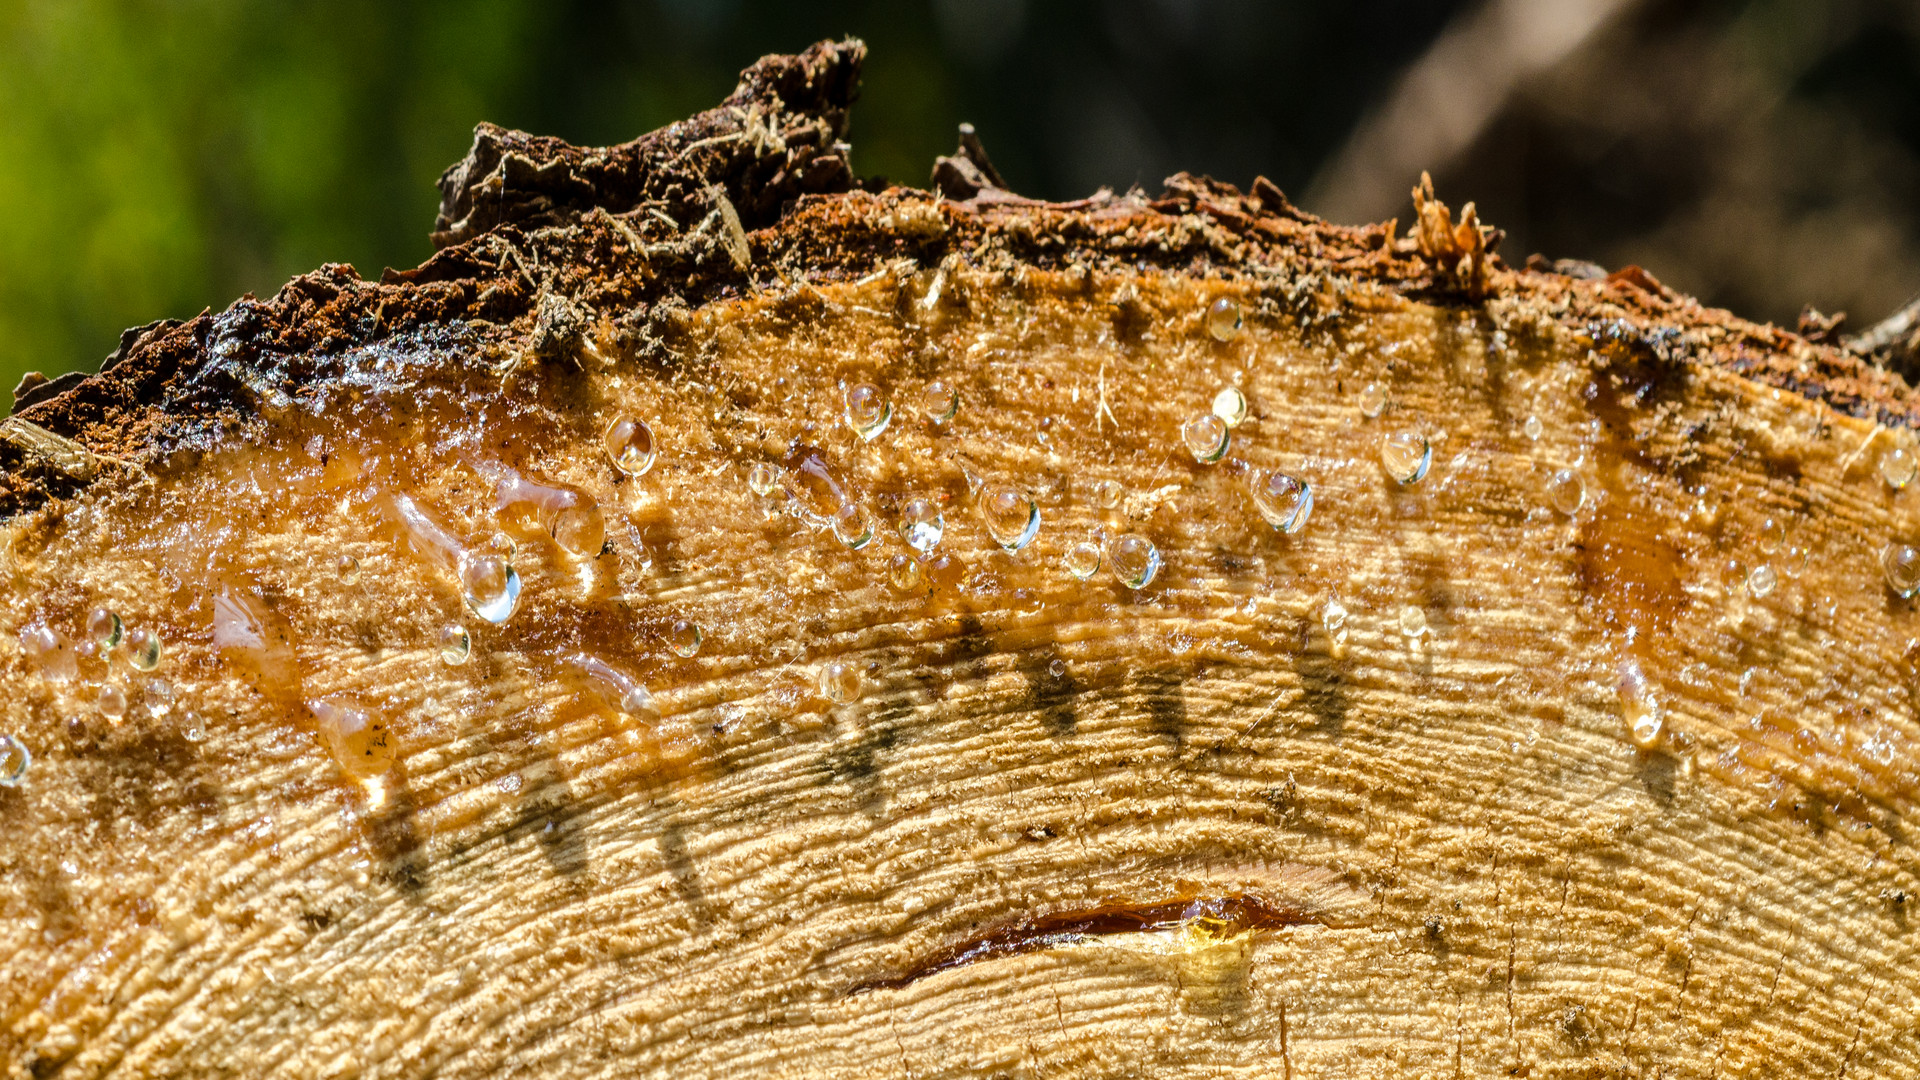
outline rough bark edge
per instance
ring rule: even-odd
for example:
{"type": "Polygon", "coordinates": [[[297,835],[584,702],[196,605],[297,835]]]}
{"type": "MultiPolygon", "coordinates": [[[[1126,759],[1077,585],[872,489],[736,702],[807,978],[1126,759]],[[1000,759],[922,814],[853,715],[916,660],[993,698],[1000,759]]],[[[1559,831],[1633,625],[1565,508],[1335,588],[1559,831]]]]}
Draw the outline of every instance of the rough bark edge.
{"type": "MultiPolygon", "coordinates": [[[[1027,268],[1091,275],[1159,270],[1252,279],[1274,314],[1323,325],[1397,296],[1478,313],[1522,332],[1567,331],[1597,349],[1675,374],[1691,364],[1718,366],[1880,424],[1920,426],[1907,383],[1854,352],[1701,305],[1634,266],[1596,277],[1571,263],[1508,268],[1492,250],[1498,235],[1464,215],[1456,227],[1423,190],[1414,236],[1397,237],[1397,222],[1340,227],[1301,211],[1264,177],[1249,192],[1185,172],[1169,178],[1157,199],[1137,190],[1057,204],[1019,197],[988,181],[963,201],[900,186],[871,192],[853,186],[841,134],[865,47],[849,40],[756,62],[724,105],[615,148],[593,150],[482,124],[469,158],[446,172],[437,252],[419,267],[369,282],[341,263],[294,278],[270,299],[243,298],[222,312],[130,330],[101,374],[31,388],[14,415],[104,454],[135,461],[182,447],[211,444],[210,434],[246,418],[264,396],[300,396],[342,351],[407,336],[538,360],[567,352],[594,326],[648,363],[674,364],[677,332],[692,307],[765,288],[786,289],[802,302],[808,285],[905,267],[963,264],[1016,276],[1027,268]]],[[[59,470],[12,444],[0,444],[0,514],[20,514],[79,491],[90,479],[59,470]]]]}

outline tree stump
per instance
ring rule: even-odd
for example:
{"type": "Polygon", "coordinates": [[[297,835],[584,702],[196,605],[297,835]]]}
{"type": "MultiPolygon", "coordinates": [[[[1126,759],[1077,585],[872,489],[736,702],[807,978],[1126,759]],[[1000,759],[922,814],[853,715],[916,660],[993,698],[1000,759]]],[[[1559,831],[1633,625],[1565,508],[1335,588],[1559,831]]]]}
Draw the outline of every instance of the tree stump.
{"type": "Polygon", "coordinates": [[[0,1058],[9,1077],[1175,1076],[1908,1077],[1920,1070],[1915,1028],[1916,537],[1911,391],[1857,355],[1699,306],[1641,270],[1502,263],[1495,232],[1419,191],[1413,227],[1329,225],[1278,192],[1176,175],[1163,190],[1049,204],[1008,193],[973,138],[936,170],[940,193],[855,182],[841,138],[864,47],[846,41],[756,63],[723,106],[619,147],[589,150],[486,126],[446,180],[436,256],[376,283],[332,265],[220,313],[133,331],[101,374],[36,394],[3,425],[9,578],[1,607],[0,1058]]]}

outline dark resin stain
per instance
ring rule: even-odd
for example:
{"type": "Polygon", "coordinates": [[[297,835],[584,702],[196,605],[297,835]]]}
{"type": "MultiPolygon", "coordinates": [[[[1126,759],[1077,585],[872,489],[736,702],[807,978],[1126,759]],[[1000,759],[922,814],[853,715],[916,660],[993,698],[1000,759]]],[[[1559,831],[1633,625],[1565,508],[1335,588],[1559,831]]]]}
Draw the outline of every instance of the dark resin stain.
{"type": "Polygon", "coordinates": [[[1203,926],[1222,936],[1243,932],[1322,923],[1321,919],[1302,910],[1249,894],[1210,898],[1185,898],[1146,904],[1113,904],[1043,916],[1008,924],[951,945],[899,976],[862,983],[849,990],[849,996],[879,989],[898,989],[941,972],[974,963],[1086,942],[1102,936],[1172,930],[1184,924],[1203,926]]]}
{"type": "Polygon", "coordinates": [[[1682,552],[1663,535],[1658,518],[1627,505],[1626,498],[1606,499],[1584,523],[1576,547],[1576,562],[1582,590],[1596,602],[1606,623],[1617,630],[1636,629],[1643,634],[1667,629],[1689,603],[1681,582],[1682,552]]]}

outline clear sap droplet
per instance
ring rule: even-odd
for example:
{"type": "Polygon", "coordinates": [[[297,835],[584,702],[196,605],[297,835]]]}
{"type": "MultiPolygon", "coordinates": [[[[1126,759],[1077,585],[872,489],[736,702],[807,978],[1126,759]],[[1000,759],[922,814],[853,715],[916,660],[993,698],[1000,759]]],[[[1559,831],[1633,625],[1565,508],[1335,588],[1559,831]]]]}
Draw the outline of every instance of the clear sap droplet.
{"type": "Polygon", "coordinates": [[[650,426],[639,419],[624,416],[615,419],[606,430],[603,441],[606,453],[614,466],[629,475],[639,476],[648,472],[657,461],[657,447],[650,426]]]}
{"type": "Polygon", "coordinates": [[[1621,665],[1616,689],[1621,703],[1622,713],[1631,741],[1641,749],[1651,749],[1659,745],[1664,727],[1664,712],[1655,690],[1643,674],[1637,661],[1630,659],[1621,665]]]}
{"type": "Polygon", "coordinates": [[[1389,434],[1383,437],[1381,447],[1381,461],[1388,474],[1403,485],[1412,485],[1425,477],[1431,464],[1432,450],[1429,440],[1419,432],[1404,431],[1389,434]]]}
{"type": "Polygon", "coordinates": [[[691,620],[676,620],[669,627],[666,634],[666,642],[670,650],[682,658],[689,658],[698,653],[703,641],[703,634],[700,626],[691,620]]]}
{"type": "Polygon", "coordinates": [[[1428,633],[1428,620],[1424,609],[1417,605],[1408,604],[1402,606],[1398,615],[1398,621],[1402,633],[1408,637],[1418,639],[1428,633]]]}
{"type": "Polygon", "coordinates": [[[1563,469],[1553,474],[1547,485],[1547,495],[1550,505],[1562,515],[1574,516],[1583,506],[1585,497],[1584,483],[1578,474],[1571,470],[1563,469]]]}
{"type": "Polygon", "coordinates": [[[1229,428],[1236,428],[1247,419],[1249,408],[1246,397],[1237,386],[1227,386],[1220,390],[1214,397],[1211,408],[1212,414],[1220,418],[1229,428]]]}
{"type": "Polygon", "coordinates": [[[1124,488],[1116,481],[1109,479],[1096,482],[1091,489],[1090,494],[1092,503],[1101,509],[1112,510],[1119,506],[1124,494],[1124,488]]]}
{"type": "Polygon", "coordinates": [[[924,385],[919,393],[918,406],[923,416],[933,424],[944,424],[956,415],[959,402],[957,394],[953,387],[940,380],[933,380],[924,385]]]}
{"type": "Polygon", "coordinates": [[[488,553],[463,553],[459,568],[464,600],[474,613],[494,624],[504,623],[515,611],[521,590],[521,580],[511,563],[499,555],[488,553]]]}
{"type": "Polygon", "coordinates": [[[1070,544],[1062,554],[1062,564],[1069,574],[1078,580],[1087,580],[1098,571],[1102,558],[1099,546],[1091,541],[1082,540],[1070,544]]]}
{"type": "Polygon", "coordinates": [[[920,562],[913,557],[903,554],[895,554],[890,558],[888,568],[888,582],[893,591],[902,595],[908,595],[923,591],[925,586],[925,577],[920,562]]]}
{"type": "Polygon", "coordinates": [[[1920,551],[1910,545],[1891,541],[1883,549],[1880,556],[1881,565],[1887,586],[1898,595],[1904,598],[1910,598],[1920,591],[1920,551]]]}
{"type": "Polygon", "coordinates": [[[1268,524],[1286,534],[1297,533],[1306,523],[1314,506],[1311,487],[1307,482],[1282,472],[1274,471],[1255,478],[1251,489],[1253,502],[1259,514],[1268,524]]]}
{"type": "Polygon", "coordinates": [[[441,660],[449,666],[458,666],[466,663],[471,654],[472,643],[469,631],[462,624],[454,623],[442,627],[438,634],[438,647],[441,660]]]}
{"type": "Polygon", "coordinates": [[[756,496],[768,496],[779,487],[781,482],[781,471],[778,467],[766,462],[756,462],[749,468],[747,480],[749,488],[756,496]]]}
{"type": "Polygon", "coordinates": [[[1348,636],[1348,611],[1338,600],[1329,598],[1323,606],[1321,614],[1322,625],[1336,654],[1344,645],[1348,636]]]}
{"type": "Polygon", "coordinates": [[[363,709],[326,702],[308,704],[323,742],[349,775],[362,780],[383,775],[391,769],[396,759],[395,747],[387,725],[373,718],[363,709]]]}
{"type": "Polygon", "coordinates": [[[1762,553],[1771,555],[1779,551],[1785,539],[1785,528],[1778,520],[1770,518],[1762,523],[1757,544],[1762,553]]]}
{"type": "Polygon", "coordinates": [[[850,550],[860,550],[869,544],[873,537],[873,524],[871,516],[860,503],[848,502],[833,513],[830,525],[836,538],[850,550]]]}
{"type": "Polygon", "coordinates": [[[17,786],[23,782],[31,764],[31,755],[25,744],[13,734],[0,735],[0,786],[9,787],[17,786]]]}
{"type": "Polygon", "coordinates": [[[1523,434],[1531,441],[1537,441],[1543,434],[1543,424],[1536,415],[1529,415],[1522,426],[1523,434]]]}
{"type": "Polygon", "coordinates": [[[1145,589],[1157,576],[1162,564],[1161,556],[1154,544],[1142,535],[1129,533],[1115,536],[1107,545],[1107,560],[1116,578],[1130,589],[1145,589]]]}
{"type": "Polygon", "coordinates": [[[604,547],[606,536],[604,516],[596,501],[582,494],[574,504],[558,511],[553,519],[552,535],[556,543],[564,550],[578,558],[597,558],[604,547]]]}
{"type": "Polygon", "coordinates": [[[845,398],[845,417],[848,424],[863,441],[871,441],[884,431],[891,419],[891,407],[879,388],[871,384],[861,383],[848,389],[845,398]]]}
{"type": "Polygon", "coordinates": [[[944,519],[936,501],[926,497],[912,497],[901,505],[899,527],[902,537],[909,547],[923,554],[939,543],[944,534],[944,519]]]}
{"type": "Polygon", "coordinates": [[[359,561],[353,556],[345,553],[340,553],[333,559],[333,571],[335,575],[342,583],[351,585],[358,581],[360,569],[359,561]]]}
{"type": "Polygon", "coordinates": [[[580,653],[567,658],[566,662],[590,680],[601,697],[625,715],[638,716],[654,711],[653,695],[646,687],[624,670],[609,664],[592,654],[580,653]]]}
{"type": "Polygon", "coordinates": [[[19,637],[24,653],[40,670],[45,677],[61,681],[73,678],[77,671],[74,651],[61,634],[48,626],[36,626],[21,630],[19,637]]]}
{"type": "Polygon", "coordinates": [[[980,498],[980,512],[987,530],[994,541],[1007,551],[1017,551],[1027,546],[1037,534],[1040,526],[1040,512],[1033,500],[1023,492],[1010,488],[996,488],[985,491],[980,498]]]}
{"type": "Polygon", "coordinates": [[[821,669],[819,677],[819,688],[822,696],[833,702],[843,704],[858,699],[862,694],[864,681],[857,667],[851,663],[836,660],[826,663],[821,669]]]}
{"type": "Polygon", "coordinates": [[[1210,412],[1193,417],[1184,424],[1181,432],[1183,442],[1196,461],[1203,464],[1216,463],[1226,452],[1229,442],[1229,430],[1225,420],[1210,412]]]}
{"type": "Polygon", "coordinates": [[[1056,658],[1049,663],[1048,670],[1050,675],[1056,679],[1064,677],[1067,672],[1067,666],[1064,660],[1056,658]]]}
{"type": "Polygon", "coordinates": [[[951,591],[957,589],[965,577],[969,568],[963,559],[950,553],[941,553],[933,556],[924,563],[923,568],[927,581],[935,588],[951,591]]]}
{"type": "Polygon", "coordinates": [[[95,642],[104,650],[112,649],[120,643],[123,633],[123,624],[118,615],[108,608],[97,608],[90,612],[86,620],[85,628],[88,638],[95,642]]]}
{"type": "Polygon", "coordinates": [[[1363,416],[1370,419],[1378,417],[1384,409],[1387,402],[1387,393],[1384,385],[1376,382],[1369,384],[1361,390],[1359,401],[1359,407],[1363,416]]]}
{"type": "Polygon", "coordinates": [[[1748,576],[1746,586],[1749,595],[1757,599],[1766,597],[1774,591],[1778,580],[1777,573],[1771,565],[1763,564],[1754,569],[1748,576]]]}
{"type": "Polygon", "coordinates": [[[128,699],[125,690],[117,684],[109,683],[100,687],[94,703],[102,714],[116,721],[123,717],[128,707],[128,699]]]}
{"type": "Polygon", "coordinates": [[[1230,341],[1237,336],[1242,327],[1242,316],[1239,304],[1230,298],[1222,297],[1213,301],[1207,311],[1206,327],[1209,334],[1214,340],[1224,343],[1230,341]]]}
{"type": "Polygon", "coordinates": [[[1903,489],[1915,480],[1916,472],[1920,472],[1920,461],[1913,452],[1904,447],[1896,446],[1884,451],[1879,460],[1879,470],[1886,483],[1897,490],[1903,489]]]}
{"type": "Polygon", "coordinates": [[[140,628],[127,632],[124,639],[129,663],[135,668],[141,671],[152,671],[158,667],[163,657],[163,647],[160,637],[151,630],[140,628]]]}

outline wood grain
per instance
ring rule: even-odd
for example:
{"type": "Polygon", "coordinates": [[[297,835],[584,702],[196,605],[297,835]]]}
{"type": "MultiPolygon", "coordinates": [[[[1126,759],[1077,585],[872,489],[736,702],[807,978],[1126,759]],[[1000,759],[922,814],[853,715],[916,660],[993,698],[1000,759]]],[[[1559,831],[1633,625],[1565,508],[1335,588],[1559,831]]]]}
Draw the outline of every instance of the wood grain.
{"type": "Polygon", "coordinates": [[[1317,223],[1279,198],[1178,177],[1165,195],[1037,205],[990,187],[960,204],[906,189],[812,195],[751,232],[747,270],[690,215],[670,234],[641,206],[591,208],[535,228],[499,223],[382,285],[323,270],[273,298],[158,333],[113,373],[19,415],[134,464],[55,484],[8,522],[13,574],[0,601],[0,717],[34,755],[21,784],[0,789],[0,1055],[11,1077],[1170,1076],[1905,1077],[1920,1069],[1914,948],[1915,610],[1883,580],[1882,549],[1916,537],[1916,491],[1883,480],[1881,453],[1912,446],[1906,386],[1842,353],[1700,308],[1638,270],[1591,282],[1484,262],[1466,281],[1438,239],[1317,223]],[[394,496],[411,497],[471,551],[509,550],[524,591],[497,627],[466,608],[455,576],[391,514],[394,496]],[[498,496],[502,468],[575,493],[604,514],[607,545],[580,557],[498,496]],[[819,486],[755,493],[752,466],[788,462],[807,446],[877,529],[858,551],[817,522],[819,486]],[[1127,533],[1149,538],[1165,563],[1146,589],[1062,569],[1069,543],[1127,533]],[[921,494],[945,511],[928,585],[894,588],[900,505],[921,494]],[[1248,481],[1277,468],[1311,483],[1316,504],[1303,530],[1282,535],[1253,512],[1248,481]],[[166,642],[153,673],[79,647],[97,605],[166,642]],[[1251,404],[1221,463],[1197,463],[1179,433],[1229,385],[1251,404]],[[1042,524],[1031,545],[1004,552],[980,520],[980,494],[1004,487],[1032,496],[1042,524]],[[342,753],[315,703],[360,709],[380,725],[392,766],[342,753]],[[614,468],[599,440],[618,416],[650,423],[660,460],[637,478],[614,468]],[[1405,430],[1432,441],[1432,470],[1413,486],[1385,475],[1381,438],[1405,430]],[[870,442],[843,418],[848,387],[876,385],[895,411],[870,442]],[[577,661],[595,656],[650,689],[655,709],[632,715],[577,661]],[[913,407],[929,381],[957,388],[958,414],[935,424],[913,407]],[[456,620],[473,634],[471,659],[444,663],[438,631],[456,620]],[[385,322],[331,345],[287,343],[385,311],[385,322]],[[1659,736],[1636,746],[1626,719],[1652,696],[1659,736]],[[859,674],[852,701],[822,692],[830,664],[859,674]],[[1208,329],[1218,299],[1245,317],[1225,342],[1208,329]],[[1585,496],[1569,514],[1548,493],[1566,469],[1585,496]],[[703,630],[692,657],[667,648],[675,621],[703,630]],[[1648,690],[1623,702],[1629,665],[1648,690]]]}

